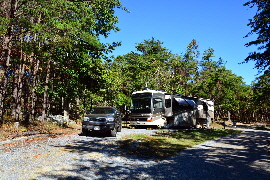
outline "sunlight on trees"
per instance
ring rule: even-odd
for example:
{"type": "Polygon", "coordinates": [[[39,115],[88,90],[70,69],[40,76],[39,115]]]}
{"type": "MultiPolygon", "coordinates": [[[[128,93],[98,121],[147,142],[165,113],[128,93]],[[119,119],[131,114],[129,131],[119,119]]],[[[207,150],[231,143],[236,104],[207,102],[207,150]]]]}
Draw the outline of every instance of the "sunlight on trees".
{"type": "MultiPolygon", "coordinates": [[[[146,86],[152,89],[162,89],[168,92],[176,92],[191,96],[207,98],[215,100],[216,112],[216,118],[226,118],[229,110],[231,118],[240,121],[269,121],[269,74],[266,70],[264,75],[257,78],[251,87],[244,84],[242,78],[227,70],[223,58],[215,59],[214,49],[210,48],[201,53],[196,40],[191,40],[182,54],[174,54],[163,46],[163,42],[152,38],[134,45],[134,51],[115,57],[108,57],[108,53],[113,51],[116,47],[121,45],[118,41],[107,44],[102,44],[99,37],[107,37],[113,31],[120,31],[116,25],[118,19],[115,15],[115,7],[127,11],[118,0],[101,0],[91,1],[39,0],[34,1],[18,0],[11,1],[3,0],[0,7],[0,80],[1,84],[0,93],[0,125],[9,121],[20,121],[27,124],[41,115],[41,122],[49,114],[62,114],[73,119],[79,119],[84,112],[92,106],[114,106],[120,109],[125,105],[129,106],[131,93],[135,90],[140,90],[146,86]]],[[[261,58],[257,67],[266,67],[266,62],[261,58]]],[[[255,28],[258,19],[254,18],[249,25],[255,28]]],[[[257,40],[247,45],[254,45],[257,40]]],[[[253,33],[258,33],[254,28],[253,33]]],[[[258,12],[264,13],[264,9],[258,12]]]]}

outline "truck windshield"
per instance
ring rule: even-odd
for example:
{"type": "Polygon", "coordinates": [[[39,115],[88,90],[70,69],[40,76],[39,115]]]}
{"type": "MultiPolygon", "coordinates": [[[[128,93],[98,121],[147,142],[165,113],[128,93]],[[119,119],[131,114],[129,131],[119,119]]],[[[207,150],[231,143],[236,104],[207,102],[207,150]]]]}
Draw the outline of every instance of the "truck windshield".
{"type": "Polygon", "coordinates": [[[139,98],[134,98],[132,99],[131,110],[134,113],[151,113],[151,97],[141,97],[139,98]]]}
{"type": "Polygon", "coordinates": [[[115,110],[114,112],[114,109],[108,108],[95,108],[91,109],[92,110],[88,113],[91,114],[114,114],[115,110]]]}

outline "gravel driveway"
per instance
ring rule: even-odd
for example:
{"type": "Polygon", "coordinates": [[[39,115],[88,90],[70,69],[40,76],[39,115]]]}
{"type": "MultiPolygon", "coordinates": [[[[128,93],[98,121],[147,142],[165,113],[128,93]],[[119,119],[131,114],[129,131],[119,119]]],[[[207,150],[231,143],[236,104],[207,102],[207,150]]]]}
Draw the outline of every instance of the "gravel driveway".
{"type": "Polygon", "coordinates": [[[101,137],[89,137],[76,135],[67,135],[62,137],[52,138],[40,138],[40,140],[32,142],[24,139],[16,142],[19,147],[8,145],[4,143],[0,143],[0,179],[8,179],[12,180],[21,179],[71,179],[146,179],[186,179],[190,180],[217,179],[247,180],[262,179],[269,179],[270,175],[270,156],[267,152],[267,146],[266,139],[270,139],[270,131],[247,130],[243,133],[206,142],[184,151],[173,157],[160,161],[142,159],[135,156],[126,156],[120,151],[116,149],[116,142],[122,135],[130,133],[152,133],[152,131],[140,129],[126,129],[124,128],[122,132],[117,134],[117,138],[101,137]]]}

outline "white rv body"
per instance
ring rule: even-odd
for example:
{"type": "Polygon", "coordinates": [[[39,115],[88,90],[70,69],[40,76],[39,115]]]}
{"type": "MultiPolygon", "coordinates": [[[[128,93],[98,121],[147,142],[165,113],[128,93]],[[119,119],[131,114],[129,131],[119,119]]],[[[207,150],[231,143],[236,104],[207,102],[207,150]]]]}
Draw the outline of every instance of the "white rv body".
{"type": "Polygon", "coordinates": [[[142,91],[136,91],[132,93],[132,100],[130,118],[130,127],[161,127],[165,126],[174,128],[179,127],[194,127],[199,124],[202,126],[206,123],[206,120],[210,121],[214,119],[214,105],[213,101],[200,98],[190,97],[177,93],[167,93],[163,91],[159,90],[150,90],[149,88],[146,88],[142,91]]]}

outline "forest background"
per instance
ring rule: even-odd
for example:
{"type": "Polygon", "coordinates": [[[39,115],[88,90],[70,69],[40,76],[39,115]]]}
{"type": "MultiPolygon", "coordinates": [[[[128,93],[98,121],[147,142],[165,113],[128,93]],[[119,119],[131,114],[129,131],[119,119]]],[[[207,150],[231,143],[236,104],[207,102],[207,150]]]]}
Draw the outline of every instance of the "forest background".
{"type": "MultiPolygon", "coordinates": [[[[208,98],[215,101],[215,115],[217,119],[228,118],[229,113],[231,119],[241,122],[269,122],[270,95],[269,79],[269,56],[266,52],[262,57],[260,53],[250,54],[245,61],[256,60],[256,68],[265,73],[255,79],[252,85],[247,85],[243,82],[243,78],[226,69],[223,59],[214,60],[214,49],[210,48],[201,53],[198,44],[195,39],[190,42],[180,55],[173,53],[163,46],[163,42],[152,37],[136,44],[133,51],[116,57],[111,57],[107,55],[122,43],[116,42],[103,44],[99,38],[108,37],[111,32],[121,30],[117,27],[118,17],[114,15],[117,8],[128,12],[126,7],[122,7],[120,0],[71,1],[65,0],[1,0],[0,15],[0,124],[18,121],[28,124],[39,117],[42,122],[49,115],[61,114],[72,119],[80,119],[86,110],[94,106],[114,106],[122,110],[125,105],[129,106],[131,93],[135,90],[140,90],[146,86],[152,89],[161,89],[167,92],[177,92],[188,96],[208,98]]],[[[257,16],[269,11],[269,1],[249,1],[246,6],[258,6],[258,12],[250,21],[249,25],[252,29],[250,34],[254,33],[259,34],[258,39],[251,42],[246,46],[263,43],[259,50],[269,49],[268,44],[270,35],[262,32],[268,32],[267,25],[270,21],[267,14],[263,14],[267,17],[262,19],[257,16]],[[259,22],[263,22],[267,26],[263,26],[259,22]]]]}

